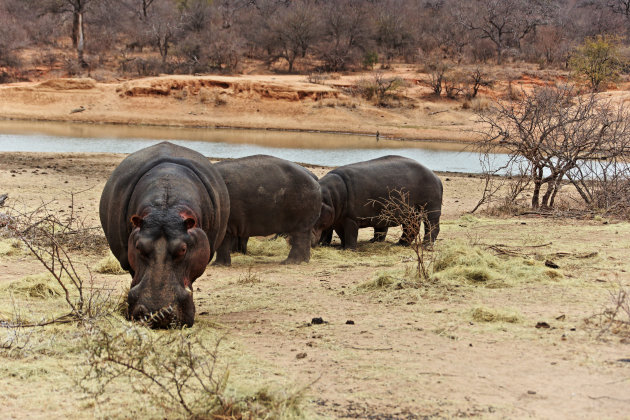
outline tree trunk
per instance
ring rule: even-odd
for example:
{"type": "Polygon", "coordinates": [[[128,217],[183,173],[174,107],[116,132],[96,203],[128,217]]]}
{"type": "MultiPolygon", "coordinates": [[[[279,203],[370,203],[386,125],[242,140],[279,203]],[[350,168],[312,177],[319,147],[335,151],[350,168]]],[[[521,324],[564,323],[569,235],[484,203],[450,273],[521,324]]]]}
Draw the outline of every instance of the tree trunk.
{"type": "Polygon", "coordinates": [[[87,64],[84,58],[84,46],[85,42],[84,38],[83,17],[83,12],[75,12],[75,18],[77,22],[77,37],[76,41],[77,55],[79,65],[83,68],[87,68],[87,64]]]}
{"type": "Polygon", "coordinates": [[[497,57],[497,64],[500,65],[502,64],[502,48],[500,44],[498,43],[496,43],[497,57]]]}
{"type": "Polygon", "coordinates": [[[538,209],[539,207],[539,201],[540,191],[542,183],[538,178],[534,182],[534,188],[532,196],[531,204],[533,209],[538,209]]]}

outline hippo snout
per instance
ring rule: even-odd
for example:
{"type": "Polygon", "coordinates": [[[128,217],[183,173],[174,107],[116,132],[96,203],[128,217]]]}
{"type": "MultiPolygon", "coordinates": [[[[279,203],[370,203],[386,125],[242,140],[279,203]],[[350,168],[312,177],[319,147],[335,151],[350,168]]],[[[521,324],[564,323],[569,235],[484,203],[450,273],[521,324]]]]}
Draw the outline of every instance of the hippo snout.
{"type": "Polygon", "coordinates": [[[190,288],[178,287],[174,294],[173,299],[169,302],[163,302],[159,299],[152,299],[151,296],[145,294],[136,286],[129,291],[128,298],[128,319],[143,322],[152,328],[166,328],[186,326],[191,327],[194,322],[195,307],[192,297],[192,291],[190,288]]]}

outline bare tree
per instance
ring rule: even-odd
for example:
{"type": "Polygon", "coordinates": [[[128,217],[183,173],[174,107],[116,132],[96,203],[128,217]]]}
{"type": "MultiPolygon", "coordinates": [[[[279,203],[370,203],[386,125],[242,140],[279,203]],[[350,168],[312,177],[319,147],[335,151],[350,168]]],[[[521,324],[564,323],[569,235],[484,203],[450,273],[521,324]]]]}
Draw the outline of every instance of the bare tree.
{"type": "Polygon", "coordinates": [[[454,8],[459,23],[469,30],[473,31],[481,38],[487,38],[495,44],[498,65],[502,63],[504,54],[506,50],[513,47],[519,49],[521,41],[524,37],[536,30],[537,27],[546,23],[551,11],[550,3],[543,0],[533,0],[529,1],[519,0],[470,0],[454,8]]]}
{"type": "Polygon", "coordinates": [[[155,4],[148,16],[146,23],[146,31],[152,43],[158,50],[162,60],[162,64],[166,63],[171,46],[179,35],[182,29],[182,14],[177,10],[174,2],[162,2],[155,4]]]}
{"type": "Polygon", "coordinates": [[[608,5],[614,14],[615,13],[621,15],[630,23],[630,0],[609,0],[608,5]]]}
{"type": "Polygon", "coordinates": [[[507,151],[509,156],[506,171],[511,172],[520,166],[521,172],[529,178],[533,185],[531,208],[552,208],[556,197],[563,185],[564,180],[568,179],[580,190],[579,185],[588,183],[593,174],[589,169],[589,163],[596,161],[621,160],[630,157],[630,120],[623,104],[617,107],[602,101],[594,94],[579,96],[573,88],[566,86],[536,88],[531,94],[523,93],[521,100],[507,104],[497,103],[493,112],[480,114],[481,120],[486,126],[480,145],[483,152],[507,151]]]}
{"type": "Polygon", "coordinates": [[[384,65],[386,68],[396,55],[405,55],[415,43],[411,27],[412,23],[406,20],[405,15],[400,12],[401,8],[396,5],[390,5],[389,3],[384,5],[379,12],[376,18],[375,29],[375,40],[380,50],[384,65]]]}
{"type": "Polygon", "coordinates": [[[288,64],[288,71],[293,72],[295,60],[299,57],[305,57],[307,52],[311,47],[318,35],[319,28],[315,13],[310,3],[304,0],[300,0],[293,2],[274,16],[269,28],[273,42],[271,55],[273,59],[284,58],[288,64]]]}
{"type": "Polygon", "coordinates": [[[77,58],[79,65],[83,68],[87,68],[87,63],[84,58],[85,42],[86,42],[85,33],[85,15],[89,10],[91,3],[100,1],[98,0],[46,0],[45,7],[47,12],[55,14],[70,14],[72,17],[72,32],[71,36],[73,45],[77,52],[77,58]]]}
{"type": "Polygon", "coordinates": [[[323,60],[326,69],[332,71],[344,70],[359,59],[358,52],[366,50],[369,35],[368,20],[368,12],[363,2],[359,0],[347,0],[339,2],[330,2],[323,7],[322,15],[323,33],[323,42],[319,42],[318,54],[323,60]]]}

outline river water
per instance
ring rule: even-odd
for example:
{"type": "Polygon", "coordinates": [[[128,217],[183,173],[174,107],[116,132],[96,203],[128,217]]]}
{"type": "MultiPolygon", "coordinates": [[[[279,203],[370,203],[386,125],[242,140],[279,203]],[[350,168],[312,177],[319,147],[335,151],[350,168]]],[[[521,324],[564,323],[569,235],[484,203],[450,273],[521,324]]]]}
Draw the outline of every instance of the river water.
{"type": "MultiPolygon", "coordinates": [[[[436,171],[475,173],[481,172],[479,157],[469,146],[460,143],[386,140],[368,136],[320,133],[257,130],[182,128],[64,123],[13,121],[0,121],[0,152],[68,152],[91,153],[131,153],[140,149],[165,140],[193,149],[208,157],[225,158],[236,158],[256,154],[266,154],[297,162],[329,166],[338,166],[393,154],[409,157],[436,171]]],[[[497,160],[503,159],[502,155],[496,155],[497,160]]]]}

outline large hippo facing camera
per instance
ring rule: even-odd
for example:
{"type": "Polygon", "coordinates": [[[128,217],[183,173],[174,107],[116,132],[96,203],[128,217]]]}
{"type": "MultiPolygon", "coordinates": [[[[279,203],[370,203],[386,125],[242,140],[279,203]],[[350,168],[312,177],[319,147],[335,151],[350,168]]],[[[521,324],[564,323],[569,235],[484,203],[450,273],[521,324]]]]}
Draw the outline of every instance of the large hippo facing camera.
{"type": "MultiPolygon", "coordinates": [[[[322,207],[320,216],[313,229],[313,239],[314,245],[320,238],[323,243],[330,243],[333,229],[340,236],[342,248],[355,249],[357,245],[358,229],[373,226],[375,233],[372,241],[382,241],[387,233],[387,228],[401,225],[394,220],[385,220],[380,216],[383,209],[382,203],[390,199],[391,194],[397,191],[408,195],[408,205],[424,214],[424,243],[430,243],[435,240],[439,232],[443,188],[440,179],[430,170],[414,160],[399,156],[387,156],[380,158],[339,167],[331,171],[319,180],[322,192],[322,207]]],[[[411,226],[403,224],[403,234],[399,242],[402,246],[407,244],[420,232],[414,232],[411,226]]],[[[418,220],[411,225],[420,225],[418,220]]]]}
{"type": "Polygon", "coordinates": [[[229,210],[229,197],[222,177],[204,156],[192,150],[164,142],[131,154],[116,168],[105,185],[100,202],[100,215],[101,223],[111,250],[124,269],[130,272],[133,278],[128,296],[128,315],[130,319],[147,320],[152,327],[167,327],[171,325],[193,325],[195,311],[192,294],[192,284],[204,271],[225,234],[229,210]]]}
{"type": "Polygon", "coordinates": [[[291,247],[288,257],[283,263],[295,263],[308,262],[310,258],[310,246],[311,230],[319,215],[322,201],[320,187],[314,175],[301,166],[283,159],[265,155],[256,155],[247,157],[220,162],[214,165],[222,176],[229,192],[231,207],[226,236],[218,250],[215,265],[231,265],[230,253],[234,250],[246,252],[247,239],[252,236],[263,236],[275,234],[287,234],[291,247]]]}

